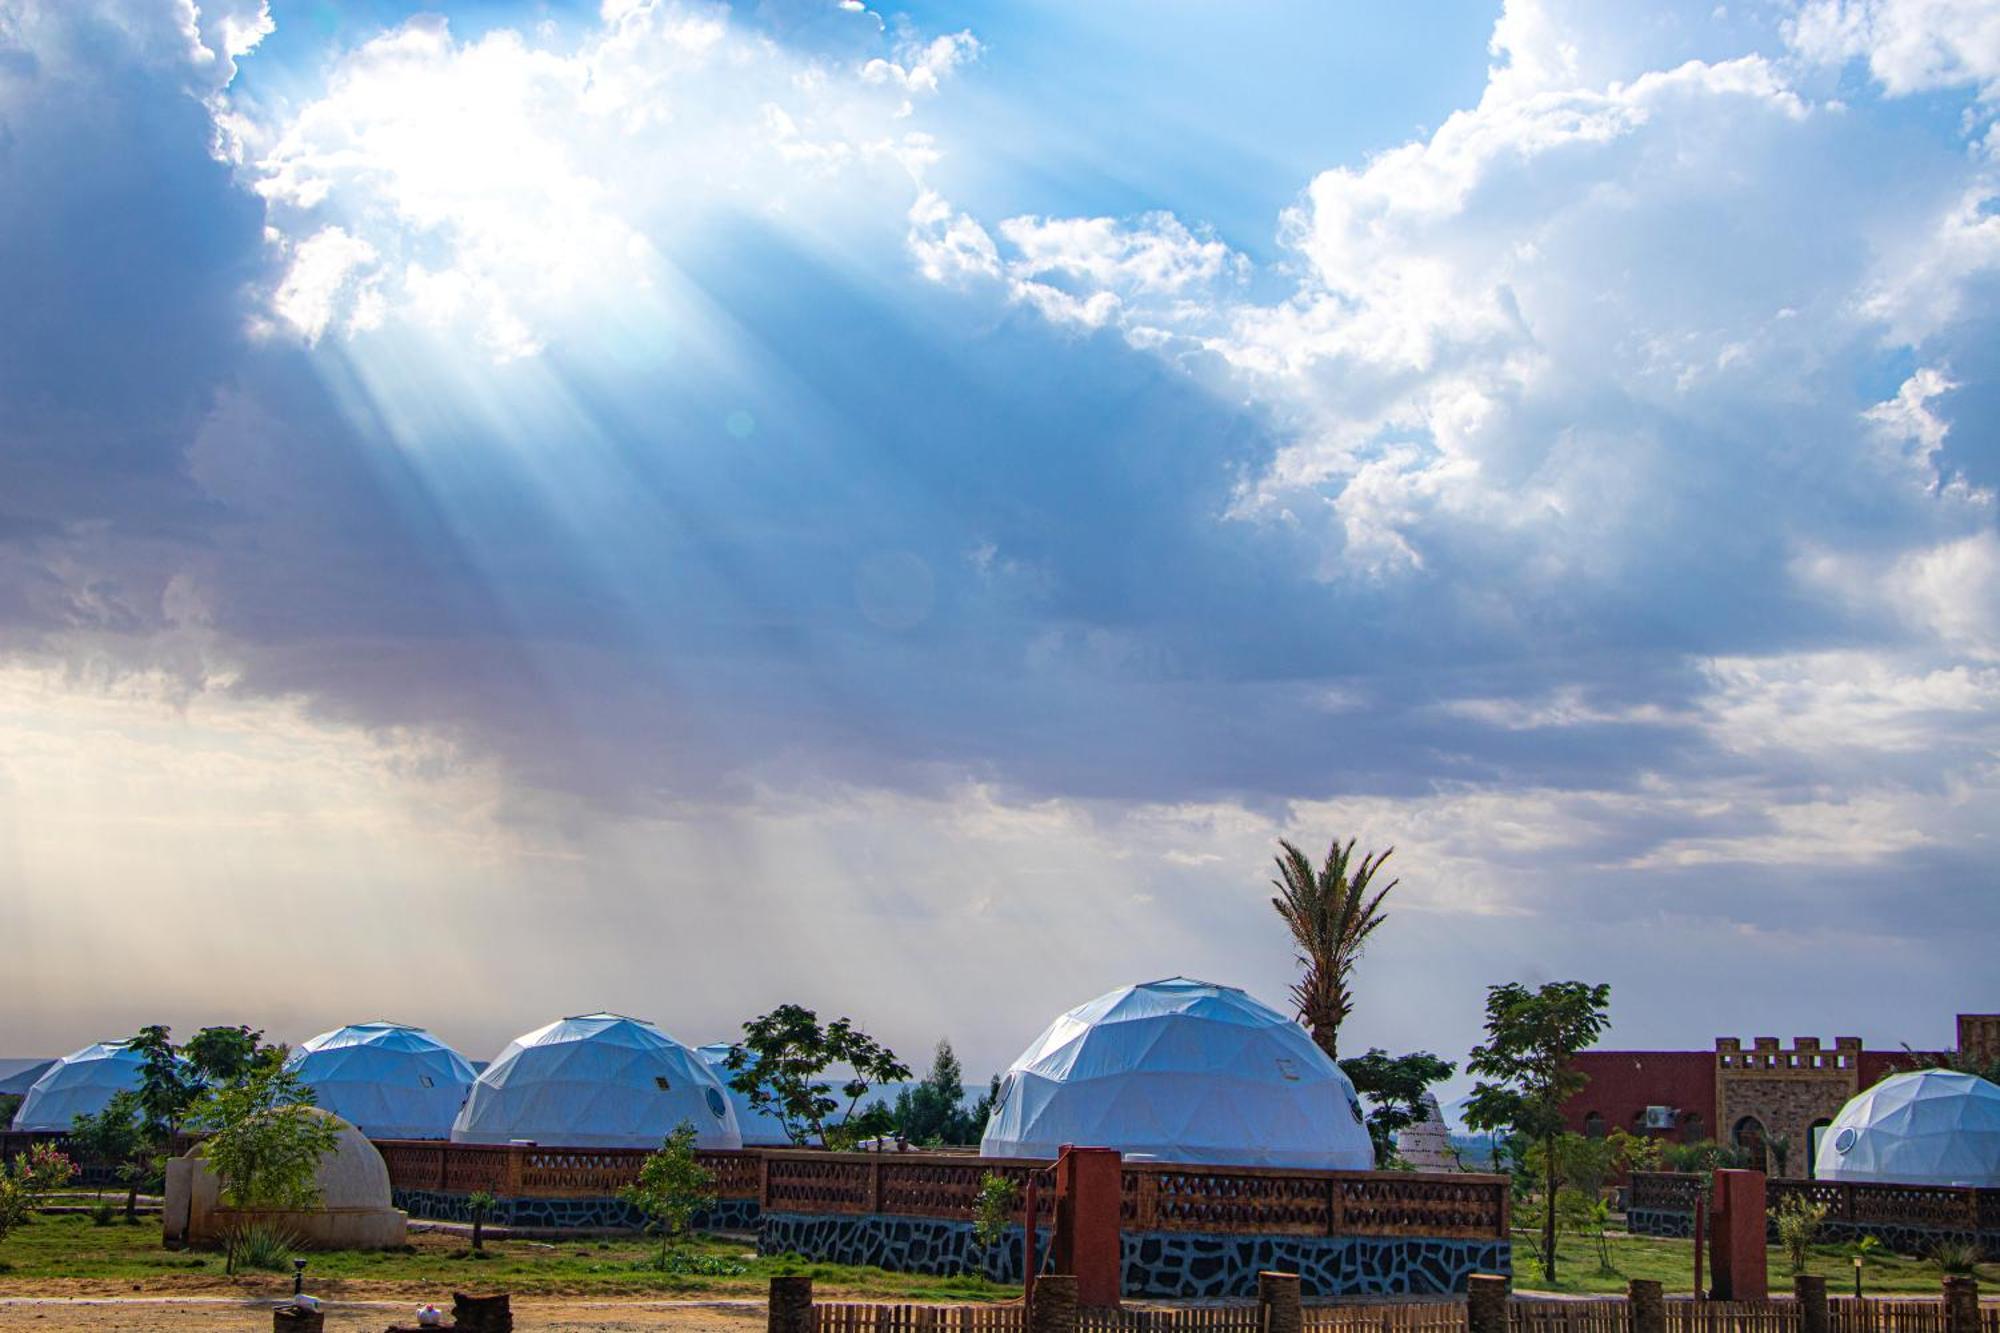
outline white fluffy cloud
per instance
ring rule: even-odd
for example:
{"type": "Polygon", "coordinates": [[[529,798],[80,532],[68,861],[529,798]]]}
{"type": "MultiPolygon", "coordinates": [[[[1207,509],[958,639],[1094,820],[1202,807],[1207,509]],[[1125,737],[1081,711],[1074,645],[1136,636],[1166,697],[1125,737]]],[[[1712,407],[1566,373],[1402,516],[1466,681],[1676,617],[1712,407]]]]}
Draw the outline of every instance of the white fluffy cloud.
{"type": "Polygon", "coordinates": [[[1889,94],[1898,96],[1965,86],[1975,86],[1984,100],[2000,96],[2000,14],[1987,0],[1809,0],[1787,24],[1787,34],[1801,54],[1819,61],[1865,60],[1870,73],[1889,94]]]}

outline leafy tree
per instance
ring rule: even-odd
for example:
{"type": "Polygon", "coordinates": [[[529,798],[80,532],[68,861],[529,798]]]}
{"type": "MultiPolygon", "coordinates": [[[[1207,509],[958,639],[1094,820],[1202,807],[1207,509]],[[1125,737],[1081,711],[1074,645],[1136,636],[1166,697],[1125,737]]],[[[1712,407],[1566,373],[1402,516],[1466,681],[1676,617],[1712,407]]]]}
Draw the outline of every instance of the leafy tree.
{"type": "Polygon", "coordinates": [[[146,1128],[138,1094],[129,1090],[115,1093],[97,1114],[75,1116],[71,1132],[71,1145],[81,1159],[108,1164],[128,1188],[125,1215],[128,1220],[136,1219],[136,1200],[140,1187],[155,1170],[155,1146],[146,1128]]]}
{"type": "Polygon", "coordinates": [[[33,1145],[27,1153],[15,1155],[11,1164],[0,1163],[0,1242],[4,1242],[10,1231],[30,1220],[38,1195],[63,1188],[74,1175],[74,1165],[52,1143],[44,1141],[33,1145]]]}
{"type": "Polygon", "coordinates": [[[25,1098],[19,1094],[0,1094],[0,1127],[11,1123],[25,1098]]]}
{"type": "Polygon", "coordinates": [[[1783,1199],[1775,1211],[1773,1220],[1778,1237],[1785,1249],[1793,1274],[1802,1274],[1808,1271],[1811,1247],[1816,1241],[1830,1208],[1824,1203],[1810,1201],[1794,1195],[1783,1199]]]}
{"type": "MultiPolygon", "coordinates": [[[[252,1069],[241,1083],[212,1089],[196,1107],[189,1122],[207,1133],[201,1153],[218,1178],[220,1198],[231,1208],[247,1211],[288,1211],[313,1207],[319,1197],[317,1171],[322,1158],[338,1144],[338,1121],[314,1110],[314,1093],[280,1064],[265,1061],[252,1069]]],[[[235,1271],[238,1232],[228,1235],[226,1271],[235,1271]]]]}
{"type": "Polygon", "coordinates": [[[1426,1114],[1423,1099],[1430,1086],[1448,1079],[1456,1070],[1455,1064],[1423,1051],[1392,1057],[1380,1048],[1370,1048],[1364,1055],[1340,1061],[1340,1067],[1371,1107],[1366,1121],[1378,1164],[1388,1165],[1395,1153],[1395,1136],[1399,1130],[1422,1121],[1426,1114]]]}
{"type": "Polygon", "coordinates": [[[623,1189],[622,1196],[650,1219],[650,1225],[660,1236],[659,1268],[667,1270],[669,1249],[683,1238],[696,1214],[714,1205],[713,1175],[699,1164],[695,1156],[696,1130],[692,1123],[684,1120],[664,1138],[661,1148],[647,1157],[634,1184],[623,1189]]]}
{"type": "Polygon", "coordinates": [[[731,1087],[743,1094],[755,1110],[777,1117],[794,1145],[802,1146],[815,1139],[826,1148],[893,1128],[892,1114],[878,1103],[857,1122],[854,1111],[872,1084],[907,1080],[913,1072],[890,1051],[842,1017],[822,1027],[813,1011],[788,1003],[744,1025],[745,1041],[732,1047],[724,1066],[732,1072],[731,1087]],[[851,1074],[840,1086],[846,1109],[822,1076],[833,1065],[845,1065],[851,1074]]]}
{"type": "MultiPolygon", "coordinates": [[[[2000,1083],[2000,1052],[1984,1058],[1973,1053],[1957,1050],[1946,1052],[1916,1052],[1905,1042],[1904,1049],[1915,1069],[1934,1069],[1971,1074],[1991,1082],[2000,1083]]],[[[1885,1078],[1899,1071],[1891,1068],[1883,1073],[1885,1078]]]]}
{"type": "Polygon", "coordinates": [[[169,1027],[149,1024],[127,1043],[128,1048],[142,1054],[141,1083],[138,1092],[140,1107],[149,1136],[162,1147],[175,1135],[202,1091],[201,1085],[172,1042],[169,1027]]]}
{"type": "Polygon", "coordinates": [[[1348,981],[1368,938],[1386,919],[1380,904],[1399,881],[1392,881],[1369,896],[1370,885],[1394,850],[1363,854],[1358,863],[1353,860],[1354,839],[1343,847],[1334,839],[1323,865],[1316,871],[1304,851],[1282,838],[1276,862],[1280,876],[1271,882],[1279,891],[1272,904],[1290,931],[1303,976],[1290,990],[1300,1019],[1330,1058],[1337,1059],[1337,1030],[1353,1007],[1348,981]]]}
{"type": "Polygon", "coordinates": [[[983,1175],[975,1204],[974,1239],[983,1247],[989,1248],[999,1243],[1004,1237],[1020,1201],[1020,1189],[1016,1181],[990,1171],[983,1175]]]}
{"type": "Polygon", "coordinates": [[[931,1068],[921,1083],[900,1090],[893,1113],[896,1131],[908,1141],[927,1146],[963,1145],[976,1142],[984,1122],[974,1120],[964,1107],[963,1069],[948,1040],[939,1040],[931,1068]]]}
{"type": "Polygon", "coordinates": [[[967,1142],[976,1143],[982,1135],[1000,1098],[1001,1077],[996,1074],[991,1076],[988,1088],[974,1104],[968,1116],[971,1123],[971,1135],[967,1142]]]}
{"type": "Polygon", "coordinates": [[[214,1026],[204,1028],[180,1048],[180,1053],[193,1070],[197,1081],[205,1087],[227,1086],[241,1083],[260,1065],[281,1062],[287,1052],[283,1045],[263,1045],[262,1031],[239,1025],[234,1027],[214,1026]]]}
{"type": "Polygon", "coordinates": [[[1490,1130],[1507,1126],[1543,1149],[1545,1196],[1550,1205],[1544,1209],[1540,1260],[1545,1281],[1555,1282],[1556,1198],[1560,1184],[1557,1144],[1564,1131],[1562,1105],[1589,1081],[1574,1065],[1574,1056],[1597,1040],[1608,1024],[1609,985],[1571,981],[1546,983],[1534,992],[1515,982],[1489,988],[1486,1006],[1486,1041],[1472,1049],[1466,1069],[1480,1078],[1467,1105],[1467,1123],[1490,1130]]]}

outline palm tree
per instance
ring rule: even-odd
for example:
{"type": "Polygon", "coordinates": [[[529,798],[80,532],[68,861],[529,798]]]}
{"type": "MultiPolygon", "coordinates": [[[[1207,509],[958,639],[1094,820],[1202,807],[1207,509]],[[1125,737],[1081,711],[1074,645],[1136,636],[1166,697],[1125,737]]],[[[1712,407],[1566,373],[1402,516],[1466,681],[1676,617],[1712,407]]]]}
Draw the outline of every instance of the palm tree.
{"type": "Polygon", "coordinates": [[[1322,867],[1317,872],[1304,852],[1288,841],[1280,839],[1281,852],[1275,859],[1281,876],[1272,883],[1279,891],[1272,904],[1291,932],[1303,975],[1291,991],[1300,1019],[1330,1059],[1337,1059],[1337,1029],[1353,1006],[1347,982],[1367,938],[1386,919],[1380,908],[1383,900],[1399,881],[1393,880],[1369,897],[1369,886],[1395,849],[1364,855],[1355,863],[1353,838],[1343,847],[1335,838],[1322,867]]]}

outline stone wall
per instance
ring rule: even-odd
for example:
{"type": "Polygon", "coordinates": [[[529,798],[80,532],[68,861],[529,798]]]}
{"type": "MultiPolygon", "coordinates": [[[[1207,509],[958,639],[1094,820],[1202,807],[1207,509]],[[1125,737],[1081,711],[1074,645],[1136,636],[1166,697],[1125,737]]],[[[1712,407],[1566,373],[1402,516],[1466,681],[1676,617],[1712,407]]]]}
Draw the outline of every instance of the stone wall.
{"type": "MultiPolygon", "coordinates": [[[[1299,1272],[1306,1296],[1442,1294],[1464,1290],[1470,1273],[1511,1273],[1509,1242],[1408,1237],[1217,1235],[1183,1232],[1125,1233],[1120,1240],[1124,1290],[1128,1295],[1182,1298],[1247,1298],[1255,1295],[1259,1270],[1299,1272]]],[[[1022,1231],[1017,1226],[995,1247],[978,1246],[970,1222],[886,1215],[770,1214],[763,1216],[759,1229],[760,1254],[794,1253],[811,1260],[938,1275],[976,1273],[1006,1284],[1021,1282],[1022,1231]]],[[[1047,1232],[1042,1233],[1042,1253],[1046,1254],[1047,1232]]]]}
{"type": "MultiPolygon", "coordinates": [[[[1883,1223],[1849,1222],[1831,1218],[1821,1225],[1821,1239],[1833,1243],[1849,1243],[1871,1235],[1893,1253],[1920,1256],[1929,1255],[1939,1244],[1949,1242],[1978,1244],[1984,1260],[2000,1259],[2000,1231],[1980,1231],[1883,1223]]],[[[1627,1229],[1635,1235],[1689,1239],[1693,1233],[1693,1214],[1672,1210],[1634,1209],[1627,1212],[1627,1229]]],[[[1773,1218],[1766,1231],[1771,1245],[1778,1244],[1776,1224],[1773,1218]]]]}
{"type": "Polygon", "coordinates": [[[1767,1144],[1780,1136],[1790,1143],[1783,1171],[1778,1171],[1776,1151],[1769,1152],[1766,1161],[1748,1161],[1744,1165],[1789,1178],[1810,1175],[1813,1125],[1831,1120],[1860,1089],[1862,1046],[1858,1038],[1839,1037],[1829,1051],[1814,1037],[1798,1037],[1788,1049],[1775,1038],[1759,1037],[1748,1051],[1735,1039],[1716,1040],[1717,1096],[1715,1138],[1722,1143],[1737,1143],[1736,1129],[1748,1117],[1760,1125],[1767,1144]]]}
{"type": "MultiPolygon", "coordinates": [[[[647,1223],[644,1215],[622,1198],[500,1198],[488,1213],[485,1221],[498,1226],[538,1229],[640,1230],[647,1223]]],[[[394,1205],[417,1219],[471,1223],[471,1212],[464,1194],[422,1190],[395,1190],[394,1205]]],[[[696,1230],[753,1232],[758,1227],[758,1205],[755,1199],[723,1198],[693,1221],[696,1230]]]]}

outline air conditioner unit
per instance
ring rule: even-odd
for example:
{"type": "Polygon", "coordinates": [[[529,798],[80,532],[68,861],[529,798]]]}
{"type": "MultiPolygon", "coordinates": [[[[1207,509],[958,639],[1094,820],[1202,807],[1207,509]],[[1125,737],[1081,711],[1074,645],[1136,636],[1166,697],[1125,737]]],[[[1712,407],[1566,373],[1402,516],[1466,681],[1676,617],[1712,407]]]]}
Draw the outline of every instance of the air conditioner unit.
{"type": "Polygon", "coordinates": [[[1644,1116],[1644,1127],[1648,1129],[1671,1129],[1675,1123],[1675,1109],[1668,1106],[1647,1106],[1644,1116]]]}

